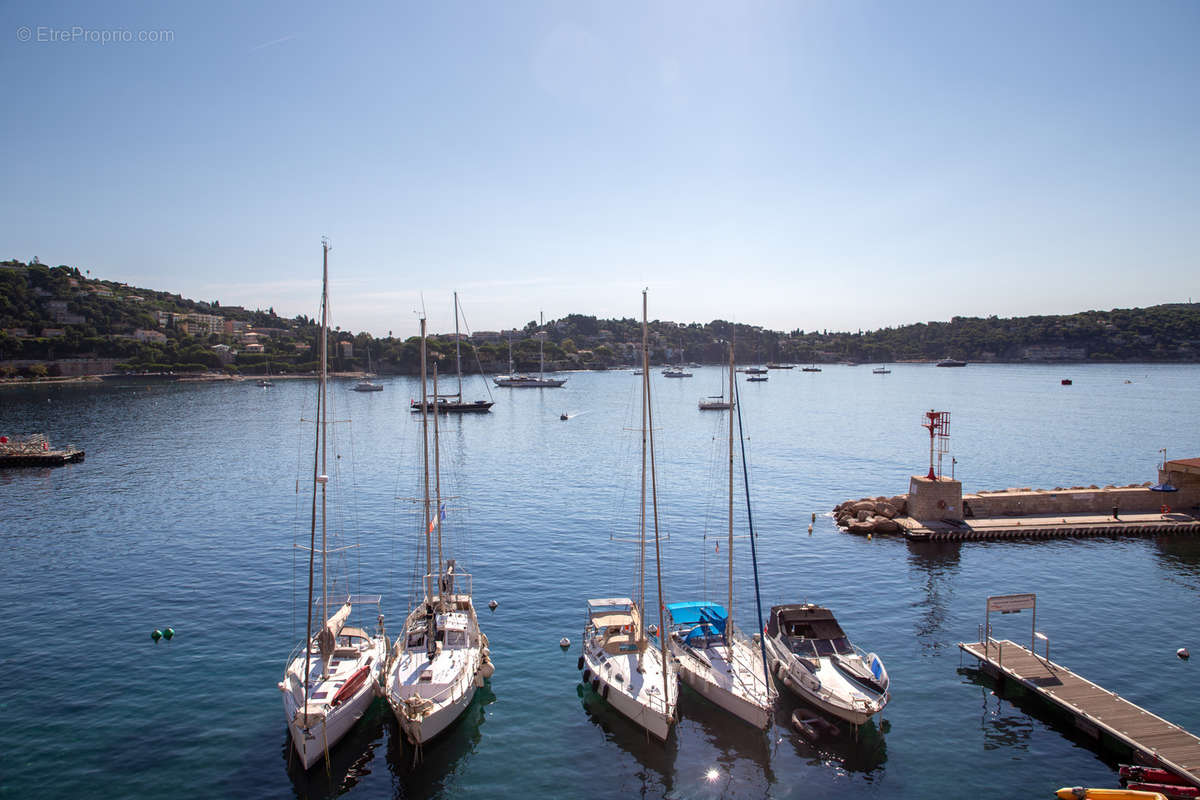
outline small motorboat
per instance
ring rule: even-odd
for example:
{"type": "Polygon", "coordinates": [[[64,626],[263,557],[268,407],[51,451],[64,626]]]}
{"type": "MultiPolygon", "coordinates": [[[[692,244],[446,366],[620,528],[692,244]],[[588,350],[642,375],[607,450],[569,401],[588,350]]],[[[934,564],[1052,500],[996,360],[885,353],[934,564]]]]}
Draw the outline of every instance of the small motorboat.
{"type": "Polygon", "coordinates": [[[791,716],[791,722],[794,729],[810,742],[816,742],[836,738],[840,732],[836,724],[818,716],[805,718],[801,716],[801,712],[798,708],[791,716]]]}
{"type": "Polygon", "coordinates": [[[771,608],[765,634],[766,649],[772,672],[791,691],[805,702],[831,715],[856,725],[862,725],[885,707],[889,700],[890,679],[881,659],[875,653],[866,653],[851,643],[829,609],[813,604],[775,606],[771,608]]]}
{"type": "Polygon", "coordinates": [[[560,416],[560,420],[565,421],[569,419],[569,418],[568,414],[564,413],[563,412],[560,416]]]}
{"type": "Polygon", "coordinates": [[[1137,765],[1123,765],[1119,766],[1119,775],[1122,781],[1132,781],[1165,784],[1187,785],[1184,780],[1171,771],[1162,768],[1137,765]]]}
{"type": "Polygon", "coordinates": [[[968,362],[952,358],[945,358],[937,363],[936,366],[941,367],[966,367],[968,362]]]}
{"type": "Polygon", "coordinates": [[[891,370],[883,367],[879,367],[872,370],[873,374],[890,374],[891,370]]]}
{"type": "Polygon", "coordinates": [[[769,376],[765,375],[753,374],[748,375],[746,380],[749,382],[764,382],[768,380],[769,376]]]}
{"type": "Polygon", "coordinates": [[[1061,381],[1061,385],[1065,386],[1069,386],[1073,384],[1071,379],[1062,379],[1061,381]]]}

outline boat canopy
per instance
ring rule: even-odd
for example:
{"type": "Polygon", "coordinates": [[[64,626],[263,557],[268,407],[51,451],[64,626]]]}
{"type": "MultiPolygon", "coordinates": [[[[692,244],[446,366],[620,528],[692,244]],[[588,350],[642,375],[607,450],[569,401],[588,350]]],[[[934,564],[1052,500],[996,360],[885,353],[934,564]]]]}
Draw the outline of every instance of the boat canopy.
{"type": "Polygon", "coordinates": [[[633,607],[633,599],[626,597],[624,598],[603,598],[589,599],[587,602],[588,608],[594,610],[608,608],[616,608],[627,609],[633,607]]]}
{"type": "Polygon", "coordinates": [[[768,625],[768,635],[776,635],[781,632],[787,636],[800,636],[811,639],[838,639],[846,636],[830,610],[826,608],[810,604],[778,606],[772,608],[768,625]]]}
{"type": "Polygon", "coordinates": [[[673,625],[681,627],[693,626],[685,638],[689,644],[709,636],[721,636],[725,634],[728,617],[727,611],[723,605],[717,603],[700,601],[667,604],[666,608],[671,617],[673,625]]]}
{"type": "Polygon", "coordinates": [[[704,601],[669,603],[666,608],[675,624],[680,625],[707,623],[719,626],[723,628],[728,616],[726,609],[722,604],[704,601]]]}

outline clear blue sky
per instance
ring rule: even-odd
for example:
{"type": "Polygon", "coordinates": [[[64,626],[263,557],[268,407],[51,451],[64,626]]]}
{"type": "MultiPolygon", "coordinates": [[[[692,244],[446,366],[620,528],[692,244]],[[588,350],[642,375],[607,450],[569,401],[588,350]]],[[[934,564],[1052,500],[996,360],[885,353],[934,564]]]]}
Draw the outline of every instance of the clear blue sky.
{"type": "Polygon", "coordinates": [[[312,314],[317,306],[321,235],[332,238],[333,311],[342,328],[411,335],[422,293],[435,331],[451,326],[449,292],[459,289],[472,329],[493,329],[571,313],[637,317],[642,286],[650,286],[651,317],[687,322],[723,318],[780,329],[865,329],[964,315],[1061,313],[1200,299],[1200,3],[1190,0],[1045,2],[557,2],[269,3],[5,3],[0,6],[0,75],[4,108],[0,256],[74,265],[106,278],[210,300],[312,314]],[[109,30],[134,41],[90,42],[109,30]]]}

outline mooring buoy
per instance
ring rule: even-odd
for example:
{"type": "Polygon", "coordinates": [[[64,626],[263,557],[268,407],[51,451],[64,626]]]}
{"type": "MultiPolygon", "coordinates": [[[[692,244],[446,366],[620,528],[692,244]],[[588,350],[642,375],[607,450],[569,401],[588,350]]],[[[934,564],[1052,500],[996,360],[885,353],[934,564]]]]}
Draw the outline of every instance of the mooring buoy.
{"type": "Polygon", "coordinates": [[[1179,648],[1175,654],[1181,659],[1186,660],[1191,656],[1187,648],[1179,648]]]}
{"type": "Polygon", "coordinates": [[[163,631],[163,637],[167,640],[171,640],[175,633],[172,627],[166,627],[163,631]]]}
{"type": "Polygon", "coordinates": [[[565,636],[560,639],[559,644],[561,648],[565,649],[569,648],[570,644],[570,639],[565,636]]]}
{"type": "Polygon", "coordinates": [[[493,599],[493,600],[489,601],[488,605],[489,609],[494,610],[496,609],[498,605],[497,601],[493,599]]]}
{"type": "Polygon", "coordinates": [[[152,640],[157,643],[163,636],[163,634],[160,630],[156,629],[151,633],[152,640]]]}

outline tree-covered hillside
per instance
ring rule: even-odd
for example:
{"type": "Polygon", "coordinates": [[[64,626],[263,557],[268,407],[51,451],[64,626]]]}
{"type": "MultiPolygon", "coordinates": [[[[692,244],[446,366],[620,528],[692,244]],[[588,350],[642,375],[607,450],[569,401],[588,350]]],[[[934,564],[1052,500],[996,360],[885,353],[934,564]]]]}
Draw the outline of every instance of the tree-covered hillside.
{"type": "MultiPolygon", "coordinates": [[[[158,372],[215,370],[251,374],[313,371],[316,365],[317,325],[309,317],[279,318],[271,308],[251,310],[93,278],[68,265],[48,267],[34,262],[0,261],[0,376],[74,374],[108,370],[158,372]]],[[[1147,308],[1081,312],[1072,315],[1011,318],[956,317],[950,320],[854,332],[792,330],[787,333],[719,320],[706,323],[651,322],[650,352],[653,363],[697,362],[716,363],[725,359],[725,341],[734,340],[739,363],[776,361],[793,363],[929,361],[950,357],[971,361],[1108,361],[1195,362],[1200,360],[1200,304],[1170,304],[1147,308]]],[[[540,334],[548,368],[603,368],[636,363],[641,347],[641,324],[634,319],[601,319],[577,313],[540,325],[531,321],[498,337],[475,337],[463,344],[464,370],[506,371],[510,356],[517,370],[537,369],[540,334]]],[[[420,363],[418,339],[375,338],[338,329],[331,333],[331,364],[334,370],[365,370],[369,351],[376,371],[412,373],[420,363]]],[[[429,342],[431,357],[453,369],[454,338],[434,335],[429,342]]]]}

